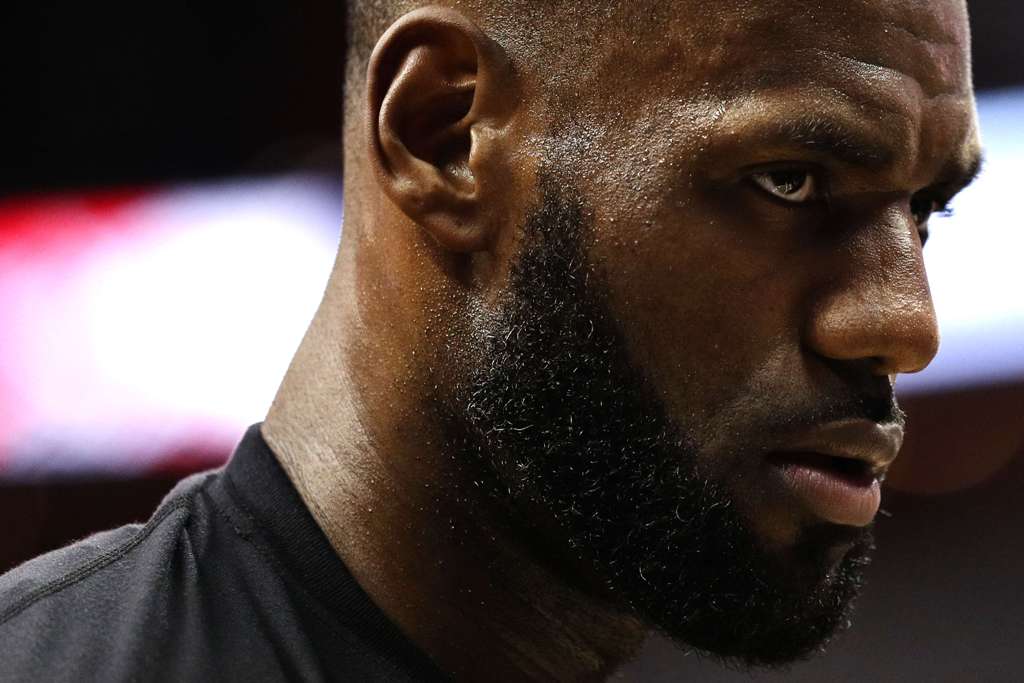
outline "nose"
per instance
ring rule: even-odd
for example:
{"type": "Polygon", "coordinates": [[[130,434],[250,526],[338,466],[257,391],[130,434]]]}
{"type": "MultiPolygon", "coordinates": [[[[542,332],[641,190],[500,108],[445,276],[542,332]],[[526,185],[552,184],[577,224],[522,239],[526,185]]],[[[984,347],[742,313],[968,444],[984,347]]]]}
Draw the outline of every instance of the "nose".
{"type": "Polygon", "coordinates": [[[815,353],[832,360],[866,362],[877,376],[921,371],[930,363],[938,350],[939,335],[934,307],[927,279],[921,246],[915,230],[902,219],[865,232],[853,239],[831,265],[828,284],[818,289],[805,332],[805,342],[815,353]]]}

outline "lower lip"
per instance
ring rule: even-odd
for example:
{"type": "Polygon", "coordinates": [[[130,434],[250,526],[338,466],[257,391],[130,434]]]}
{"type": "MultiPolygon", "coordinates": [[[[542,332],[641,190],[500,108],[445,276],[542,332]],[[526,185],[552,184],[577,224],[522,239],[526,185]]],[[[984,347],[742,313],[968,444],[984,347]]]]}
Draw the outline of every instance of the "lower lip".
{"type": "Polygon", "coordinates": [[[880,484],[876,478],[868,476],[856,477],[798,462],[788,462],[783,459],[770,462],[784,487],[805,505],[808,511],[820,518],[831,523],[861,527],[870,524],[877,514],[880,504],[880,484]]]}

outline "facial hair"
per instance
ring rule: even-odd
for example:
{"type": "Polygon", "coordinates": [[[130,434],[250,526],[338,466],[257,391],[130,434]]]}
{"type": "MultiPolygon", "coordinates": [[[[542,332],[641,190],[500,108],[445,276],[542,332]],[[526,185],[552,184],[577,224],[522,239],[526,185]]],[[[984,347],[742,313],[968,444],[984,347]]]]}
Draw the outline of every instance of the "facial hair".
{"type": "Polygon", "coordinates": [[[506,509],[539,555],[586,591],[589,584],[566,567],[585,567],[598,584],[602,599],[613,599],[680,644],[741,665],[778,666],[808,656],[847,624],[853,600],[859,590],[871,543],[870,531],[845,529],[850,549],[838,564],[827,558],[835,539],[827,530],[810,529],[793,550],[799,569],[762,549],[723,483],[701,475],[698,448],[683,426],[674,422],[643,372],[631,364],[624,340],[609,309],[605,284],[587,260],[585,245],[590,228],[587,209],[578,192],[545,176],[540,183],[540,203],[522,229],[520,256],[511,271],[507,294],[474,324],[473,361],[448,404],[448,446],[462,461],[475,463],[487,471],[491,498],[506,509]]]}

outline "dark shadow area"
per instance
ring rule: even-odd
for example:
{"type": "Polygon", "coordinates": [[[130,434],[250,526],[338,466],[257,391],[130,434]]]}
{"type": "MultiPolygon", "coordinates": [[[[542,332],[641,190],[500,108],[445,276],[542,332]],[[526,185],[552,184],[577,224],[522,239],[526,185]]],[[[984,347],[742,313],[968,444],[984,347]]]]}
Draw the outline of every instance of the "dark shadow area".
{"type": "Polygon", "coordinates": [[[22,10],[28,16],[5,47],[23,78],[4,84],[5,158],[0,168],[0,194],[115,185],[133,185],[292,168],[298,165],[340,166],[339,152],[343,50],[343,3],[326,0],[254,0],[250,1],[133,3],[128,2],[80,3],[67,0],[43,0],[22,10]]]}

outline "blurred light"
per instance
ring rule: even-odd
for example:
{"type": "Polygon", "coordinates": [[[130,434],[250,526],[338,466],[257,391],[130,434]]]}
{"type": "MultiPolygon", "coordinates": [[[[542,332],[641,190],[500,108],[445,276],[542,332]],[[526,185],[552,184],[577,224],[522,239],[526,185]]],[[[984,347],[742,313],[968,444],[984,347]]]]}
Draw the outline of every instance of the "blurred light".
{"type": "Polygon", "coordinates": [[[277,180],[216,185],[116,196],[38,201],[0,211],[0,327],[3,331],[0,373],[0,460],[8,476],[23,478],[43,473],[105,470],[127,473],[166,464],[160,461],[176,453],[228,451],[246,425],[261,419],[315,309],[330,271],[341,222],[341,189],[314,178],[283,178],[277,180]]]}

